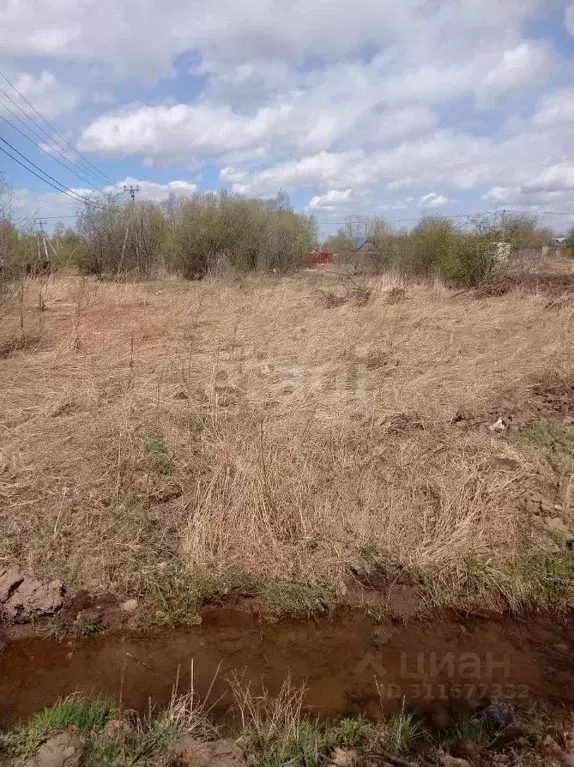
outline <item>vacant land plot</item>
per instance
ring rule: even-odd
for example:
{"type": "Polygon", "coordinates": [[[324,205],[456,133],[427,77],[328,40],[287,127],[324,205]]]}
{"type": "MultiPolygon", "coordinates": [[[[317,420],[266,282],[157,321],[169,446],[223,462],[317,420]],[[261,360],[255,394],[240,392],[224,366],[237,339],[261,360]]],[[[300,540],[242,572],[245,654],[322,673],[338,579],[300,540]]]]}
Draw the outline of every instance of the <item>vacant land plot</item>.
{"type": "Polygon", "coordinates": [[[2,308],[0,332],[0,567],[15,566],[43,580],[60,577],[69,587],[154,599],[160,594],[167,611],[183,614],[192,609],[190,602],[232,591],[263,595],[272,609],[307,609],[349,598],[354,586],[405,584],[430,603],[517,608],[530,603],[566,604],[574,570],[569,549],[574,528],[574,301],[529,291],[482,297],[437,286],[398,285],[387,279],[354,281],[334,274],[303,273],[292,278],[117,284],[63,277],[25,283],[22,307],[16,296],[2,308]]]}

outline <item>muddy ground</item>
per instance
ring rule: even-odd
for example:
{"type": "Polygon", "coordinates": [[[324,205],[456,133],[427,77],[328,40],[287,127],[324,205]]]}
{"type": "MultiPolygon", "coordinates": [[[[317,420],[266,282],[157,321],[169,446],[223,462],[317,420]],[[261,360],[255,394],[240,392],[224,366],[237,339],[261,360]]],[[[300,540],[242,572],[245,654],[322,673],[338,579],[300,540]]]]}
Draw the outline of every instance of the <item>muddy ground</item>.
{"type": "Polygon", "coordinates": [[[481,618],[445,613],[428,622],[413,620],[380,620],[363,610],[341,610],[336,616],[307,622],[285,621],[278,624],[261,623],[251,610],[232,607],[205,610],[201,627],[142,637],[123,631],[101,636],[56,638],[8,633],[0,662],[0,724],[7,727],[73,692],[118,698],[129,708],[144,712],[149,704],[166,705],[177,679],[182,693],[189,689],[191,673],[195,691],[202,699],[210,688],[215,703],[214,714],[225,717],[229,679],[236,675],[257,688],[265,687],[274,695],[288,677],[295,685],[306,685],[305,705],[309,710],[324,715],[365,716],[373,718],[398,712],[405,705],[438,726],[446,726],[455,714],[466,713],[493,700],[504,699],[522,705],[532,701],[561,706],[574,704],[574,626],[570,611],[561,617],[530,616],[521,620],[481,618]]]}

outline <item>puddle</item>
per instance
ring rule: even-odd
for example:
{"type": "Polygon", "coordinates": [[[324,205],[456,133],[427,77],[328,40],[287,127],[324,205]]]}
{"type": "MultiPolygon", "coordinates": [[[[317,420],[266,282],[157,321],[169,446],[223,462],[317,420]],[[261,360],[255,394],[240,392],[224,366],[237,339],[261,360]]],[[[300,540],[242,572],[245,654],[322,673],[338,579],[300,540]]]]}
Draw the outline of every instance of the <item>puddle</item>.
{"type": "Polygon", "coordinates": [[[192,662],[195,691],[203,697],[216,677],[211,694],[215,717],[223,718],[229,703],[226,680],[235,672],[256,689],[263,684],[273,694],[286,679],[307,685],[306,705],[317,713],[376,716],[400,709],[403,704],[439,725],[447,724],[453,712],[473,708],[481,702],[501,698],[520,703],[541,699],[551,704],[574,704],[574,627],[566,615],[562,621],[540,617],[521,622],[447,618],[433,623],[384,624],[377,626],[362,612],[348,612],[331,621],[287,622],[276,625],[258,624],[252,616],[233,609],[220,609],[206,616],[202,628],[142,638],[116,635],[60,641],[54,639],[20,638],[8,642],[0,659],[0,727],[7,728],[67,694],[78,691],[88,695],[105,695],[121,700],[124,707],[146,712],[150,704],[161,706],[168,702],[179,669],[179,691],[188,691],[192,662]]]}

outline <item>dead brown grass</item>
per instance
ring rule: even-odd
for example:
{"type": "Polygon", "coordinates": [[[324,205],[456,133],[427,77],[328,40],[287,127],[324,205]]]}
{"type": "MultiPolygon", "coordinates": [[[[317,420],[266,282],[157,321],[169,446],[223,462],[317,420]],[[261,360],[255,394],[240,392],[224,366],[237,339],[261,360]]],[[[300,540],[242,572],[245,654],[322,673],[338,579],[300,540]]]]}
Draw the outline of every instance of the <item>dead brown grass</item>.
{"type": "MultiPolygon", "coordinates": [[[[283,279],[206,280],[193,285],[171,282],[124,285],[54,277],[42,288],[46,311],[38,312],[35,285],[26,285],[25,333],[40,340],[32,347],[16,347],[0,361],[0,565],[14,564],[41,578],[58,577],[73,585],[123,594],[148,592],[170,570],[237,568],[264,578],[327,583],[343,590],[350,571],[375,552],[378,561],[415,567],[428,564],[454,567],[467,556],[493,552],[502,555],[534,546],[532,523],[522,501],[526,489],[556,484],[548,465],[487,426],[508,404],[529,402],[534,386],[550,372],[567,381],[574,374],[572,302],[547,311],[547,296],[514,292],[481,300],[437,287],[406,286],[400,302],[389,302],[390,279],[363,280],[371,295],[367,303],[326,307],[318,290],[332,290],[336,276],[311,273],[283,279]],[[456,415],[473,416],[472,427],[456,415]]],[[[1,317],[1,337],[13,339],[20,323],[16,306],[1,317]]],[[[558,499],[568,520],[572,514],[568,486],[558,499]]]]}

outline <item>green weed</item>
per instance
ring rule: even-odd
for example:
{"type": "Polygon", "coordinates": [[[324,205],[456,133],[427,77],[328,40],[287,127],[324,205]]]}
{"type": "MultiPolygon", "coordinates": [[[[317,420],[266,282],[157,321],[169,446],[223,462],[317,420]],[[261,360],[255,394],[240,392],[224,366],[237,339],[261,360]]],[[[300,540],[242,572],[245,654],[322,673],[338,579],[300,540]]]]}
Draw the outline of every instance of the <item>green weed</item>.
{"type": "Polygon", "coordinates": [[[4,753],[16,756],[26,755],[34,752],[44,740],[51,729],[62,729],[73,727],[85,735],[102,730],[105,725],[116,713],[116,706],[113,701],[104,699],[90,700],[75,696],[71,696],[56,703],[53,707],[47,708],[35,715],[27,725],[11,733],[0,733],[0,754],[4,753]]]}
{"type": "Polygon", "coordinates": [[[155,583],[155,591],[149,608],[134,618],[131,624],[132,629],[142,632],[153,631],[161,628],[181,626],[193,627],[201,624],[200,609],[208,602],[223,602],[235,593],[258,593],[259,587],[254,578],[240,568],[229,567],[221,570],[209,570],[205,568],[196,568],[192,570],[181,568],[174,568],[164,574],[161,580],[155,583]]]}
{"type": "Polygon", "coordinates": [[[481,745],[486,744],[489,740],[492,734],[488,725],[482,717],[475,716],[471,716],[463,719],[455,725],[447,730],[443,737],[443,741],[447,746],[451,746],[460,740],[469,740],[481,745]]]}
{"type": "Polygon", "coordinates": [[[180,695],[174,690],[168,707],[157,715],[153,712],[112,734],[107,732],[97,734],[91,738],[85,760],[86,767],[129,767],[140,764],[173,764],[168,755],[170,749],[180,737],[189,736],[201,740],[211,739],[218,734],[217,728],[208,721],[204,703],[197,702],[193,694],[180,695]]]}
{"type": "Polygon", "coordinates": [[[422,731],[421,727],[412,714],[406,714],[402,712],[391,717],[388,722],[388,726],[390,745],[395,753],[406,756],[414,751],[419,740],[422,735],[422,731]]]}
{"type": "Polygon", "coordinates": [[[288,764],[297,767],[319,767],[322,761],[321,756],[322,741],[320,733],[314,724],[305,721],[297,724],[295,728],[284,737],[278,737],[270,732],[266,734],[264,729],[260,730],[258,746],[254,743],[256,749],[259,753],[259,767],[283,767],[288,764]]]}
{"type": "Polygon", "coordinates": [[[153,435],[148,439],[147,446],[147,451],[152,454],[152,466],[155,472],[164,475],[172,475],[176,467],[174,460],[169,454],[164,440],[161,436],[153,435]]]}
{"type": "Polygon", "coordinates": [[[374,734],[375,728],[369,721],[360,717],[358,718],[345,718],[327,727],[323,737],[323,741],[326,747],[331,750],[337,747],[344,748],[356,748],[366,744],[370,741],[374,734]]]}
{"type": "Polygon", "coordinates": [[[284,684],[276,697],[272,699],[265,691],[257,697],[235,677],[231,684],[242,725],[242,744],[245,750],[253,755],[253,760],[263,767],[282,767],[289,765],[295,767],[316,767],[328,763],[329,756],[335,748],[350,748],[359,747],[367,743],[374,733],[374,726],[362,719],[345,719],[332,723],[323,722],[306,717],[303,713],[304,687],[292,687],[288,679],[284,684]]]}
{"type": "Polygon", "coordinates": [[[72,635],[76,638],[80,638],[97,635],[103,632],[104,626],[100,617],[92,617],[84,615],[81,612],[76,618],[72,626],[72,635]]]}
{"type": "Polygon", "coordinates": [[[63,639],[66,635],[66,628],[62,621],[57,619],[50,619],[45,626],[42,632],[44,636],[48,639],[55,639],[59,640],[63,639]]]}
{"type": "Polygon", "coordinates": [[[548,424],[536,424],[522,428],[520,433],[521,437],[529,442],[546,449],[562,451],[574,456],[574,434],[564,429],[548,424]]]}
{"type": "Polygon", "coordinates": [[[0,756],[16,755],[20,753],[21,740],[16,733],[9,732],[7,733],[0,733],[0,756]]]}
{"type": "Polygon", "coordinates": [[[159,454],[154,458],[153,463],[153,470],[159,474],[169,476],[173,474],[176,468],[175,463],[172,458],[168,455],[163,454],[159,454]]]}
{"type": "Polygon", "coordinates": [[[71,696],[61,701],[54,706],[43,710],[32,719],[27,728],[28,732],[36,732],[44,734],[51,728],[60,728],[75,727],[80,733],[85,734],[102,729],[105,725],[116,713],[116,705],[113,701],[105,699],[88,700],[80,697],[71,696]]]}
{"type": "Polygon", "coordinates": [[[84,760],[85,767],[130,767],[139,761],[139,757],[136,750],[132,749],[130,743],[121,742],[105,739],[101,739],[91,743],[84,760]]]}
{"type": "Polygon", "coordinates": [[[439,608],[474,610],[492,609],[496,611],[518,612],[535,608],[563,610],[569,596],[574,591],[574,556],[570,551],[558,554],[532,553],[505,559],[489,554],[474,554],[467,557],[457,567],[441,568],[432,567],[420,569],[421,593],[428,609],[439,608]]]}
{"type": "Polygon", "coordinates": [[[272,620],[277,620],[284,617],[303,618],[308,618],[314,615],[328,613],[333,610],[335,603],[335,594],[332,587],[325,585],[283,581],[272,581],[262,584],[262,596],[269,611],[269,615],[272,620]]]}

